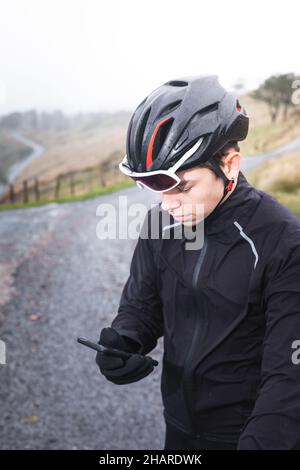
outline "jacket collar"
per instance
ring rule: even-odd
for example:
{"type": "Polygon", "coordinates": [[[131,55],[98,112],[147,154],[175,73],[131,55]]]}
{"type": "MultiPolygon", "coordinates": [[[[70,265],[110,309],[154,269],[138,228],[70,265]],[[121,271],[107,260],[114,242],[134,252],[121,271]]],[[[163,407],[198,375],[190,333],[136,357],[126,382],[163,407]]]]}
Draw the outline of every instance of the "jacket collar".
{"type": "Polygon", "coordinates": [[[237,219],[241,225],[245,226],[256,208],[261,198],[261,196],[257,190],[249,183],[244,174],[240,170],[238,177],[237,185],[227,200],[213,211],[209,216],[204,219],[204,230],[207,235],[219,234],[223,233],[224,234],[231,231],[230,227],[234,227],[234,231],[236,229],[233,225],[237,219]]]}

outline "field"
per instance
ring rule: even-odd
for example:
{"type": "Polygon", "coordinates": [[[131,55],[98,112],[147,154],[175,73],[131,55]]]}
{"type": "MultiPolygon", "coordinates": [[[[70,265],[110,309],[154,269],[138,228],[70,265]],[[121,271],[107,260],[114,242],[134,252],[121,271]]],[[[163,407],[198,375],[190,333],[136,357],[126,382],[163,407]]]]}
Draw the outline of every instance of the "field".
{"type": "Polygon", "coordinates": [[[300,151],[277,158],[268,159],[259,169],[254,170],[247,175],[248,181],[257,188],[267,192],[271,194],[300,218],[300,151]]]}
{"type": "Polygon", "coordinates": [[[79,171],[89,167],[95,166],[107,159],[114,159],[116,155],[124,154],[124,144],[126,132],[126,128],[119,126],[112,126],[108,128],[100,127],[91,131],[77,130],[71,130],[67,132],[61,132],[37,133],[33,132],[25,134],[32,139],[46,146],[46,150],[40,159],[34,161],[26,167],[17,179],[17,183],[29,178],[37,177],[42,181],[50,181],[55,179],[59,174],[63,174],[72,171],[79,171]]]}
{"type": "Polygon", "coordinates": [[[280,114],[277,122],[273,123],[271,122],[268,110],[265,104],[252,99],[249,95],[245,95],[240,97],[241,104],[246,108],[249,114],[250,118],[249,132],[246,140],[240,143],[242,155],[252,155],[270,150],[286,143],[296,137],[300,136],[300,113],[295,108],[291,110],[286,119],[280,114]]]}

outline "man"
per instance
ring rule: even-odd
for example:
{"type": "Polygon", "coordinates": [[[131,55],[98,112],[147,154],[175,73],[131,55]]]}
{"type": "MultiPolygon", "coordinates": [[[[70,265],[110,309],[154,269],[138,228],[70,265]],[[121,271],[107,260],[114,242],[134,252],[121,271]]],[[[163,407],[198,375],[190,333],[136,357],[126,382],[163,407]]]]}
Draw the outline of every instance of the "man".
{"type": "Polygon", "coordinates": [[[119,168],[139,185],[161,193],[161,204],[148,212],[146,230],[151,226],[151,217],[158,213],[170,213],[173,223],[161,227],[162,234],[167,230],[171,236],[155,239],[140,236],[133,255],[129,277],[123,289],[118,312],[111,325],[101,331],[99,343],[135,353],[127,361],[98,354],[96,359],[101,371],[107,379],[117,384],[136,382],[153,371],[152,359],[144,356],[155,348],[159,337],[165,338],[161,387],[166,425],[165,449],[300,449],[300,365],[292,358],[300,337],[300,221],[269,195],[252,187],[240,170],[239,142],[247,137],[249,116],[237,99],[221,87],[214,75],[171,81],[154,90],[136,109],[130,122],[127,135],[127,153],[119,168]],[[174,237],[176,229],[184,226],[197,227],[202,223],[204,228],[204,242],[199,250],[186,250],[186,237],[174,237]],[[203,205],[202,215],[196,208],[203,205]]]}

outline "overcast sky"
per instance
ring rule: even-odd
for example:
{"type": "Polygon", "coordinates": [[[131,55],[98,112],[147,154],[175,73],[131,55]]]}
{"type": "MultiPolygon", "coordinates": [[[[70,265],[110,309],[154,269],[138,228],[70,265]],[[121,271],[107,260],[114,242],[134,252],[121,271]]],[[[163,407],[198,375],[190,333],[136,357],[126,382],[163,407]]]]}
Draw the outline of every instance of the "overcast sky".
{"type": "Polygon", "coordinates": [[[244,80],[247,89],[254,88],[271,74],[291,72],[300,73],[300,51],[299,28],[300,6],[299,1],[286,0],[282,2],[228,0],[224,2],[216,0],[138,0],[0,0],[0,114],[25,109],[51,110],[59,108],[66,112],[134,109],[145,96],[158,86],[168,80],[189,75],[217,74],[224,87],[230,88],[240,79],[244,80]]]}

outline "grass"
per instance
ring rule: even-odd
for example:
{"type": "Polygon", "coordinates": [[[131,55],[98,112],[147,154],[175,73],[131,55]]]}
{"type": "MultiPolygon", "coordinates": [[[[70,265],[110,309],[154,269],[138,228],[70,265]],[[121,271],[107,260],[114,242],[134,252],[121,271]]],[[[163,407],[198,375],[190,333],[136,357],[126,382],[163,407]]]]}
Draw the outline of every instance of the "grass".
{"type": "Polygon", "coordinates": [[[272,194],[281,204],[285,206],[293,213],[298,217],[300,218],[300,186],[293,194],[277,191],[279,192],[273,192],[272,194]]]}
{"type": "Polygon", "coordinates": [[[119,190],[124,189],[135,186],[135,182],[127,181],[126,182],[122,182],[106,187],[101,187],[97,190],[88,192],[83,194],[55,199],[41,199],[37,201],[30,201],[27,203],[22,202],[18,202],[13,204],[4,204],[0,205],[0,211],[24,208],[36,207],[52,203],[61,203],[70,202],[81,201],[92,198],[111,193],[119,190]]]}
{"type": "Polygon", "coordinates": [[[300,152],[298,151],[281,157],[276,157],[268,160],[260,167],[251,171],[247,176],[249,181],[257,188],[269,193],[278,200],[281,204],[285,206],[293,213],[300,218],[300,152]]]}
{"type": "Polygon", "coordinates": [[[243,155],[249,156],[268,151],[278,147],[288,142],[294,138],[300,136],[300,119],[295,116],[291,115],[285,120],[280,119],[277,123],[266,122],[254,127],[250,125],[249,133],[245,142],[241,142],[240,144],[243,155]]]}

